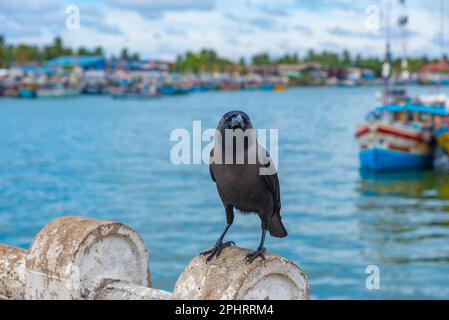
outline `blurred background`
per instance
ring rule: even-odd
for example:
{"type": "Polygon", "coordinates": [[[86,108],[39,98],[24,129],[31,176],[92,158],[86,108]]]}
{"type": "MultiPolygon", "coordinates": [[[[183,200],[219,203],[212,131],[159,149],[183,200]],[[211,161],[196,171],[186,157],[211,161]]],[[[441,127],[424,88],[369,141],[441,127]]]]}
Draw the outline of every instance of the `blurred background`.
{"type": "MultiPolygon", "coordinates": [[[[297,263],[308,275],[313,299],[446,299],[449,295],[449,174],[430,169],[386,172],[360,170],[359,147],[354,132],[367,113],[383,103],[378,99],[386,81],[406,87],[409,95],[449,94],[449,67],[446,34],[449,29],[446,1],[303,1],[297,0],[265,1],[123,0],[83,1],[30,0],[0,1],[0,242],[27,248],[38,231],[51,220],[62,215],[76,215],[125,222],[142,235],[149,250],[154,287],[172,290],[178,276],[193,256],[212,245],[225,225],[225,213],[206,164],[174,166],[170,160],[170,133],[177,128],[192,130],[192,121],[201,121],[203,129],[216,127],[221,115],[237,108],[249,114],[256,128],[279,129],[279,171],[283,218],[290,235],[285,239],[268,238],[267,249],[297,263]],[[368,290],[366,268],[373,264],[380,268],[380,290],[368,290]],[[391,68],[386,76],[385,63],[391,68]]],[[[237,217],[227,237],[243,247],[256,248],[261,234],[258,217],[237,217]]]]}

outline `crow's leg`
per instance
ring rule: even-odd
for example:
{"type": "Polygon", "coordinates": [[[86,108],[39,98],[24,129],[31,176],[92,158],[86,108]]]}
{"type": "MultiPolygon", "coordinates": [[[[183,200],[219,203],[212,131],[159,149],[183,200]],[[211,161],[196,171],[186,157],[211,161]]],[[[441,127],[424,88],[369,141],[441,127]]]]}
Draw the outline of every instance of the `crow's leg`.
{"type": "Polygon", "coordinates": [[[250,263],[254,261],[255,259],[259,257],[263,259],[264,260],[266,260],[264,253],[266,252],[266,248],[264,246],[265,239],[268,226],[265,219],[263,217],[262,219],[262,233],[261,240],[259,246],[256,251],[255,251],[251,253],[246,256],[246,261],[250,263]]]}
{"type": "Polygon", "coordinates": [[[236,244],[232,241],[231,241],[223,243],[223,240],[228,230],[232,224],[234,219],[233,207],[231,206],[226,206],[226,213],[227,223],[226,227],[212,249],[202,252],[201,255],[208,255],[206,262],[210,261],[214,256],[219,257],[223,249],[227,247],[236,244]]]}

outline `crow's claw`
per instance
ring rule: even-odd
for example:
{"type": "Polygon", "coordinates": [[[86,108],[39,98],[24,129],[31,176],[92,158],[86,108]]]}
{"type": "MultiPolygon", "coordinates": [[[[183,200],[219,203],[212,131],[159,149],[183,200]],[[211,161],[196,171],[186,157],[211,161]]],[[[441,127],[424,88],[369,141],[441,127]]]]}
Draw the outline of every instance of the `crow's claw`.
{"type": "Polygon", "coordinates": [[[222,241],[218,241],[214,246],[212,249],[204,251],[205,252],[200,253],[200,255],[208,255],[207,260],[206,258],[206,263],[210,261],[214,256],[219,257],[221,254],[223,249],[232,245],[236,246],[234,245],[236,244],[232,241],[231,241],[224,243],[222,241]]]}
{"type": "Polygon", "coordinates": [[[264,253],[266,252],[266,248],[262,247],[259,247],[257,250],[247,255],[245,259],[247,261],[245,262],[251,263],[256,259],[259,257],[266,261],[266,259],[264,253]]]}

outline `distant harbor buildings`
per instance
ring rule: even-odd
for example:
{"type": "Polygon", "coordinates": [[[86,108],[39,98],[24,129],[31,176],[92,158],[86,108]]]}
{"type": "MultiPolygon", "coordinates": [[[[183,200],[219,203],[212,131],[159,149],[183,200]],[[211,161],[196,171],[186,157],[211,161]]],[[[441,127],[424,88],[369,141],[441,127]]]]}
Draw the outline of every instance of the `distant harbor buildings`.
{"type": "MultiPolygon", "coordinates": [[[[199,67],[198,72],[180,71],[177,62],[152,60],[107,58],[101,55],[63,55],[47,60],[43,64],[31,63],[22,65],[14,64],[8,68],[0,69],[0,96],[27,98],[61,96],[84,94],[109,94],[115,98],[149,98],[164,95],[173,95],[214,90],[283,90],[292,86],[343,86],[348,87],[366,85],[377,85],[381,81],[377,71],[370,68],[358,66],[337,66],[324,62],[278,63],[259,64],[247,66],[243,64],[228,63],[219,70],[215,70],[199,67]]],[[[427,85],[449,85],[449,62],[444,60],[423,65],[418,71],[411,73],[409,82],[427,85]]]]}

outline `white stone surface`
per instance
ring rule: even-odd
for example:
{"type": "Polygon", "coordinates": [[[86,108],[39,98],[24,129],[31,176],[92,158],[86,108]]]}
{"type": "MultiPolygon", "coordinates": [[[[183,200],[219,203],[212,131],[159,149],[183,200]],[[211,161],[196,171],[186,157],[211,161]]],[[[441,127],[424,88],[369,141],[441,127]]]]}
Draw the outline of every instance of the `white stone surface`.
{"type": "Polygon", "coordinates": [[[95,290],[94,300],[172,300],[172,293],[166,291],[135,285],[135,284],[123,281],[107,280],[95,290]]]}
{"type": "Polygon", "coordinates": [[[120,223],[77,217],[62,217],[51,222],[43,228],[36,237],[29,250],[26,265],[26,299],[91,299],[95,293],[94,289],[105,279],[112,279],[125,281],[146,287],[151,286],[150,274],[148,266],[148,254],[145,246],[139,235],[129,227],[120,223]]]}
{"type": "Polygon", "coordinates": [[[206,263],[206,257],[198,256],[193,259],[177,280],[173,295],[173,299],[183,299],[204,300],[208,299],[229,300],[309,300],[309,291],[307,278],[304,272],[295,264],[281,257],[271,254],[266,254],[266,262],[259,258],[252,263],[245,262],[245,256],[251,251],[235,247],[229,247],[224,249],[220,257],[206,263]]]}
{"type": "Polygon", "coordinates": [[[23,299],[25,295],[25,272],[26,252],[25,250],[0,244],[0,299],[23,299]]]}

